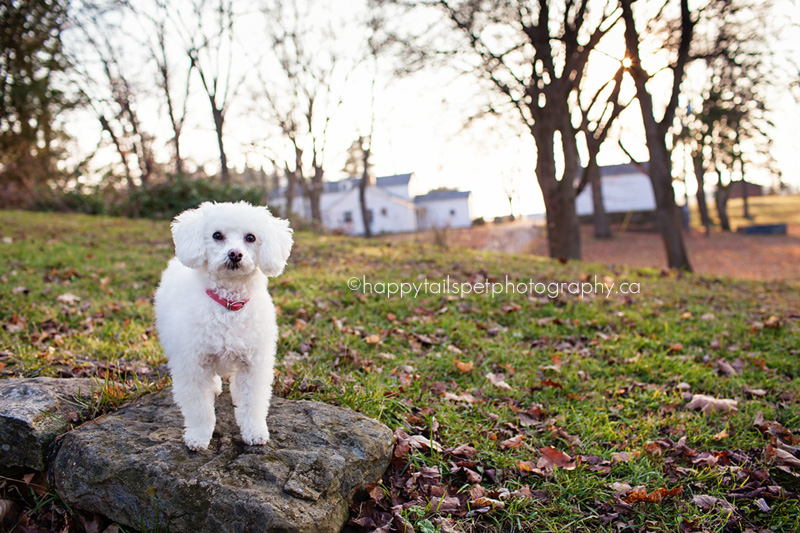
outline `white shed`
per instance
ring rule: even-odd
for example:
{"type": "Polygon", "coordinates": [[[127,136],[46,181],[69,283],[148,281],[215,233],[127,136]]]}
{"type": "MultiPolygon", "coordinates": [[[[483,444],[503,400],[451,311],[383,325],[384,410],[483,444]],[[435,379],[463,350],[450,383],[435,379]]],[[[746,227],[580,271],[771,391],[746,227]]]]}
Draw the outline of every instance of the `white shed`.
{"type": "MultiPolygon", "coordinates": [[[[413,202],[386,192],[383,188],[371,186],[366,189],[366,203],[371,221],[370,229],[376,234],[387,232],[403,232],[416,230],[415,209],[413,202]]],[[[359,191],[357,187],[340,195],[337,200],[322,211],[323,225],[329,228],[339,230],[352,235],[360,235],[364,233],[364,228],[359,197],[359,191]]]]}
{"type": "Polygon", "coordinates": [[[414,198],[414,202],[417,206],[418,222],[419,229],[428,229],[438,227],[469,227],[472,222],[472,196],[470,191],[444,190],[436,190],[414,198]]]}
{"type": "MultiPolygon", "coordinates": [[[[629,163],[618,165],[600,167],[603,202],[607,213],[643,212],[655,210],[656,205],[652,185],[648,175],[646,163],[642,165],[629,163]]],[[[576,197],[576,209],[578,216],[593,215],[592,189],[591,183],[576,197]]]]}

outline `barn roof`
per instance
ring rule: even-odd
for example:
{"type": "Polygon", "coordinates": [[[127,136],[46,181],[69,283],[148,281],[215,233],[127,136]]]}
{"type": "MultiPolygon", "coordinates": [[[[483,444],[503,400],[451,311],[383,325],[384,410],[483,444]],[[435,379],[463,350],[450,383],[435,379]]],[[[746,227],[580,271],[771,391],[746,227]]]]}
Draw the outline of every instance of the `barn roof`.
{"type": "Polygon", "coordinates": [[[376,185],[380,187],[399,186],[408,184],[411,178],[412,174],[410,172],[405,174],[401,174],[376,178],[376,185]]]}
{"type": "Polygon", "coordinates": [[[417,196],[413,199],[415,203],[422,203],[434,201],[439,201],[463,198],[468,198],[472,192],[468,191],[447,190],[435,190],[423,195],[417,196]]]}
{"type": "Polygon", "coordinates": [[[631,163],[603,166],[600,167],[601,176],[605,177],[622,175],[639,174],[648,174],[649,162],[637,163],[631,163]]]}

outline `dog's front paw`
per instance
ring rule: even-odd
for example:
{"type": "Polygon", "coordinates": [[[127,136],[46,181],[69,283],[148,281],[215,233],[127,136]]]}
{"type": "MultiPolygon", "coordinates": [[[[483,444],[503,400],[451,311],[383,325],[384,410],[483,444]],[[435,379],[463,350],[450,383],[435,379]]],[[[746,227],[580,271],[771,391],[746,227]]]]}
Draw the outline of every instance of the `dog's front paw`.
{"type": "Polygon", "coordinates": [[[184,433],[184,442],[190,450],[197,451],[201,451],[207,449],[211,439],[211,433],[206,430],[194,428],[187,428],[184,433]]]}
{"type": "Polygon", "coordinates": [[[265,445],[270,439],[270,434],[265,424],[264,427],[256,429],[242,430],[242,438],[246,445],[265,445]]]}

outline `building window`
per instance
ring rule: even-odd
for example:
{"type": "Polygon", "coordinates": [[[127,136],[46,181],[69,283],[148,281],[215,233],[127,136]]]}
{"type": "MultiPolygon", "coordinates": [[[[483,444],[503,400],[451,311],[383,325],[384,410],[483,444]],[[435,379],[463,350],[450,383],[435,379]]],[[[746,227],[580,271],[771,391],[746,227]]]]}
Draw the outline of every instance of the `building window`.
{"type": "Polygon", "coordinates": [[[352,213],[351,211],[345,211],[343,214],[345,224],[346,223],[352,223],[353,220],[352,213]]]}
{"type": "Polygon", "coordinates": [[[450,216],[454,216],[456,213],[455,209],[451,209],[450,212],[450,216]]]}
{"type": "Polygon", "coordinates": [[[385,217],[386,216],[388,215],[388,211],[387,208],[383,207],[385,208],[381,208],[381,215],[385,217]]]}

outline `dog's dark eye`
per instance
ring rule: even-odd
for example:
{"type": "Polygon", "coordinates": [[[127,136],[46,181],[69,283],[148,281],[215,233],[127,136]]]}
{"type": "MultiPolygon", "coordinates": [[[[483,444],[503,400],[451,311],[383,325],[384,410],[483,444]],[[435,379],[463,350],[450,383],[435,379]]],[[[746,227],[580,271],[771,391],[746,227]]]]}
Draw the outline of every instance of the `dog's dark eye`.
{"type": "Polygon", "coordinates": [[[256,237],[252,234],[249,234],[245,236],[245,241],[249,243],[252,243],[256,241],[256,237]]]}
{"type": "Polygon", "coordinates": [[[217,231],[212,235],[213,239],[218,240],[223,240],[224,238],[223,234],[222,233],[217,231]]]}

